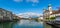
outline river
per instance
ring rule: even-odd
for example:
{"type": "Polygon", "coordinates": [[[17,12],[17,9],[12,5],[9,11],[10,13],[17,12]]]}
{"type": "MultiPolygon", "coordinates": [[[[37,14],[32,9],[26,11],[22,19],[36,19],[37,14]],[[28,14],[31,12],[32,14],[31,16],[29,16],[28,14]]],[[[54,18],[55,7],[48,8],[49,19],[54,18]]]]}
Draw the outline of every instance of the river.
{"type": "Polygon", "coordinates": [[[31,20],[21,20],[17,22],[10,22],[0,23],[0,28],[50,28],[52,27],[48,25],[40,21],[41,22],[37,22],[33,20],[29,21],[31,20]]]}

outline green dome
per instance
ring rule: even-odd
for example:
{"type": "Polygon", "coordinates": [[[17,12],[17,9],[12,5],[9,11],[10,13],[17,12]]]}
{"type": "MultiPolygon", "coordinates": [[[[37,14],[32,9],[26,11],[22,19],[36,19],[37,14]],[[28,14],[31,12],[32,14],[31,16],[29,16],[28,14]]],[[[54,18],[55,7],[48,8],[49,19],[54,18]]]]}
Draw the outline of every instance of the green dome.
{"type": "Polygon", "coordinates": [[[47,6],[50,7],[52,5],[50,4],[47,6]]]}
{"type": "Polygon", "coordinates": [[[43,10],[46,10],[46,8],[43,8],[43,10]]]}

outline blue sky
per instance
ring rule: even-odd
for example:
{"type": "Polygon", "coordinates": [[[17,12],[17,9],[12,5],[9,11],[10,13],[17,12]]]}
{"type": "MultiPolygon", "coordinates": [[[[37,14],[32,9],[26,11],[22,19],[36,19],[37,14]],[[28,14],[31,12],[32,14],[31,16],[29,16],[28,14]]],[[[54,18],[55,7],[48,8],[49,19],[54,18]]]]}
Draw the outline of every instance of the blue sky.
{"type": "Polygon", "coordinates": [[[43,13],[43,8],[47,8],[49,3],[50,4],[52,5],[52,9],[55,10],[57,6],[58,8],[60,5],[60,0],[0,0],[0,8],[3,8],[12,12],[16,14],[22,13],[31,12],[41,14],[43,13]]]}

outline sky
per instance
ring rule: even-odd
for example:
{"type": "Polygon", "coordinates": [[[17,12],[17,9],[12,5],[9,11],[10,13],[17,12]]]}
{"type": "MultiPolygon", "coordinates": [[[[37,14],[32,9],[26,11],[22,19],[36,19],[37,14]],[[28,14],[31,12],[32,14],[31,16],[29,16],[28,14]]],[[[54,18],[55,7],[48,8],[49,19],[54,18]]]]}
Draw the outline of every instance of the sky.
{"type": "Polygon", "coordinates": [[[52,5],[52,9],[55,10],[56,10],[56,8],[60,6],[60,0],[0,0],[0,8],[2,8],[10,11],[15,14],[26,13],[32,13],[43,14],[43,8],[49,9],[48,8],[48,4],[51,4],[52,5]]]}

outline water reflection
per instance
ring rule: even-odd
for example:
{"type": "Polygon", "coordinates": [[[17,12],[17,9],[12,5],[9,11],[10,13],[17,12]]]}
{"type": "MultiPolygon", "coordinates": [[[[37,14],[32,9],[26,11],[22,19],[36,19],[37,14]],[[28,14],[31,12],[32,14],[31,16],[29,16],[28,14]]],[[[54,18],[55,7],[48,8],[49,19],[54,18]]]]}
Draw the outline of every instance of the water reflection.
{"type": "Polygon", "coordinates": [[[12,28],[14,23],[15,25],[16,23],[17,22],[12,23],[14,22],[7,22],[3,23],[0,23],[0,28],[12,28]]]}
{"type": "Polygon", "coordinates": [[[37,22],[33,20],[32,21],[28,20],[21,20],[17,22],[12,22],[0,23],[0,28],[52,28],[50,26],[42,22],[37,22]]]}
{"type": "Polygon", "coordinates": [[[18,24],[14,25],[14,27],[12,28],[43,28],[43,23],[41,22],[36,22],[32,20],[32,22],[29,20],[21,20],[18,24]]]}
{"type": "Polygon", "coordinates": [[[44,28],[52,28],[52,27],[44,22],[43,24],[44,28]]]}
{"type": "Polygon", "coordinates": [[[0,28],[3,28],[3,24],[1,22],[0,24],[0,28]]]}

